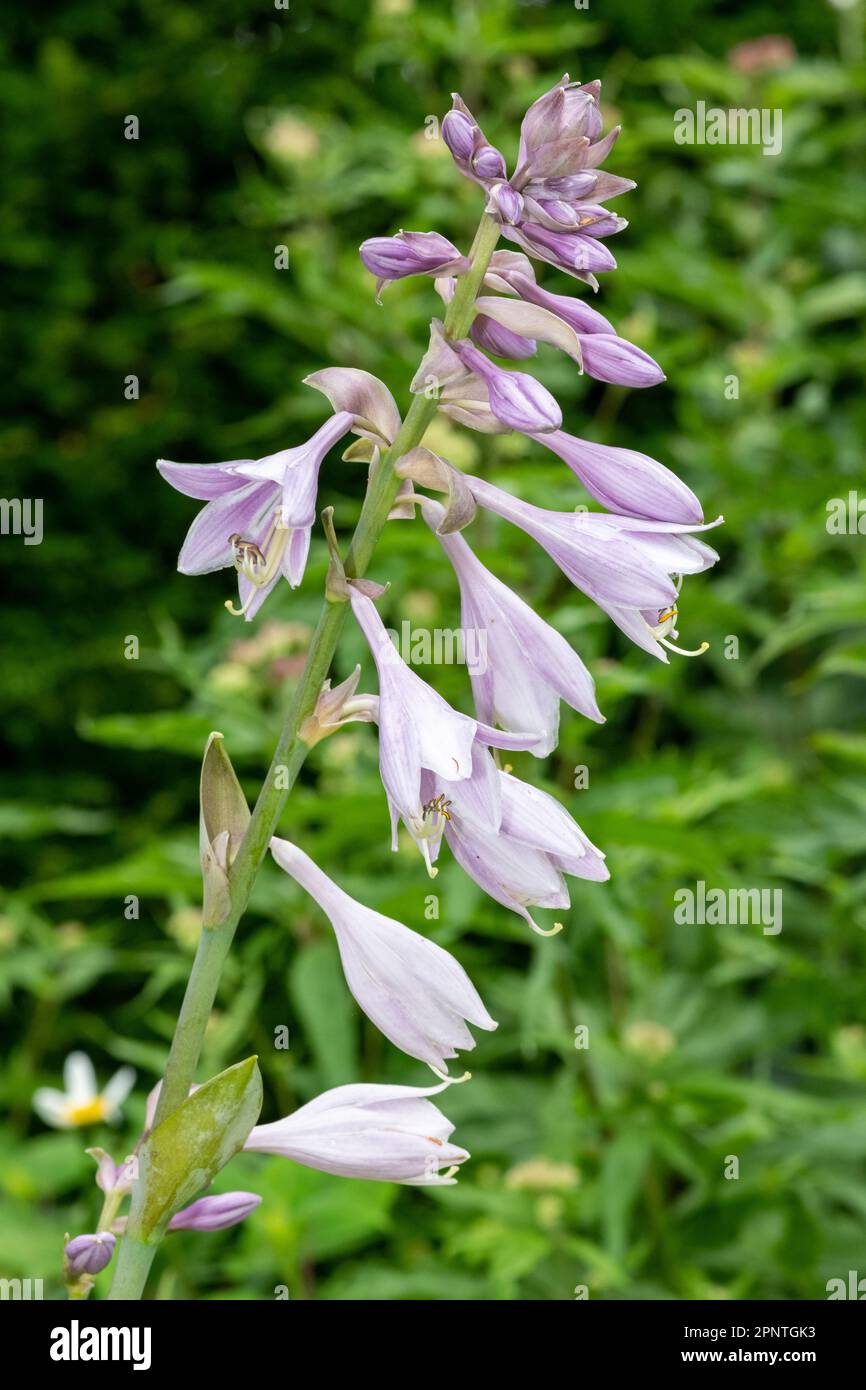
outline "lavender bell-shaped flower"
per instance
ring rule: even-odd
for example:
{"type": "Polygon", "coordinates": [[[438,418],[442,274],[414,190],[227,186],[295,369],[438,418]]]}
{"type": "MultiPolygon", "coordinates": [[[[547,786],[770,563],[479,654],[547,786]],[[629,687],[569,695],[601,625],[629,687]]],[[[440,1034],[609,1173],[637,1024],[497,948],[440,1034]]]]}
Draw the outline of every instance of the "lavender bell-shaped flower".
{"type": "Polygon", "coordinates": [[[470,263],[448,239],[436,232],[411,232],[401,231],[397,236],[372,238],[363,242],[360,248],[360,256],[365,267],[377,278],[376,293],[379,303],[382,287],[392,281],[418,274],[434,275],[459,274],[469,268],[470,263]]]}
{"type": "Polygon", "coordinates": [[[596,702],[594,682],[585,665],[566,640],[482,564],[461,534],[441,534],[438,529],[446,515],[443,507],[432,499],[420,498],[424,519],[439,539],[455,570],[461,593],[461,625],[463,632],[478,632],[484,660],[469,668],[477,714],[487,723],[513,730],[526,726],[539,730],[539,738],[529,751],[540,758],[548,755],[557,744],[560,699],[596,723],[604,722],[596,702]]]}
{"type": "Polygon", "coordinates": [[[198,575],[233,566],[238,572],[240,609],[227,602],[230,611],[250,621],[282,575],[296,588],[303,578],[315,516],[319,469],[329,449],[353,427],[353,415],[342,410],[325,423],[305,444],[256,460],[242,460],[219,464],[187,464],[158,460],[157,467],[164,478],[178,491],[207,502],[190,527],[178,558],[178,568],[183,574],[198,575]]]}
{"type": "Polygon", "coordinates": [[[465,1023],[487,1030],[497,1028],[463,968],[446,950],[400,923],[362,905],[342,890],[297,846],[276,837],[269,844],[276,863],[314,898],[333,925],[348,986],[361,1009],[390,1041],[408,1055],[428,1064],[439,1076],[447,1072],[447,1059],[456,1057],[457,1049],[472,1050],[476,1043],[465,1023]]]}
{"type": "Polygon", "coordinates": [[[68,1241],[64,1249],[67,1277],[77,1279],[84,1275],[94,1276],[107,1267],[113,1256],[116,1244],[116,1238],[111,1232],[104,1231],[79,1235],[68,1241]]]}
{"type": "Polygon", "coordinates": [[[449,1083],[427,1088],[363,1084],[342,1086],[323,1093],[284,1119],[254,1127],[244,1146],[245,1150],[283,1156],[311,1168],[340,1176],[418,1185],[452,1185],[456,1168],[470,1156],[466,1151],[448,1142],[455,1126],[427,1098],[440,1093],[449,1083]]]}
{"type": "Polygon", "coordinates": [[[707,530],[721,523],[722,518],[702,525],[655,521],[615,514],[558,512],[535,507],[482,480],[467,475],[466,481],[477,502],[524,530],[537,541],[572,582],[593,600],[637,645],[663,661],[668,660],[664,647],[692,656],[668,641],[666,625],[675,614],[679,589],[670,576],[699,573],[711,567],[719,558],[715,551],[686,532],[707,530]]]}
{"type": "MultiPolygon", "coordinates": [[[[456,711],[404,663],[390,639],[372,600],[352,584],[349,592],[354,615],[368,642],[379,675],[379,742],[380,772],[387,795],[392,824],[392,846],[397,849],[397,819],[402,818],[422,853],[431,876],[435,875],[428,850],[433,812],[421,794],[422,775],[427,769],[448,785],[470,777],[472,770],[472,750],[476,742],[500,748],[529,749],[537,740],[537,733],[504,733],[456,711]]],[[[484,783],[476,779],[473,789],[490,824],[498,825],[498,809],[492,775],[484,783]]]]}
{"type": "Polygon", "coordinates": [[[175,1214],[168,1224],[168,1231],[188,1230],[210,1232],[229,1228],[242,1222],[261,1204],[261,1195],[243,1191],[235,1191],[219,1194],[206,1195],[175,1214]]]}
{"type": "Polygon", "coordinates": [[[497,826],[480,816],[473,786],[476,779],[486,786],[493,760],[485,749],[479,747],[474,750],[472,778],[447,790],[448,801],[436,777],[425,775],[425,794],[436,800],[442,809],[431,854],[437,858],[443,834],[457,863],[491,898],[521,915],[538,935],[551,935],[562,929],[558,922],[548,931],[537,925],[528,907],[568,908],[570,901],[563,873],[594,881],[606,881],[609,877],[602,852],[591,843],[574,820],[554,798],[503,771],[494,769],[499,811],[497,826]]]}

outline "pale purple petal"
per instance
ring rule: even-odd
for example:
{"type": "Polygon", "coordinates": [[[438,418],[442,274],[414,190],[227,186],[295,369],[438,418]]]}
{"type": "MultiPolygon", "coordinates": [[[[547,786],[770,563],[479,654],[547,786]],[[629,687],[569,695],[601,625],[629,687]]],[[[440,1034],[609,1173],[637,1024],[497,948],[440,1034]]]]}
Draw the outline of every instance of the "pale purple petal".
{"type": "Polygon", "coordinates": [[[688,487],[668,468],[648,456],[629,449],[602,445],[579,439],[563,431],[538,433],[534,437],[562,459],[578,477],[593,497],[612,512],[685,525],[700,524],[704,519],[699,501],[688,487]]]}

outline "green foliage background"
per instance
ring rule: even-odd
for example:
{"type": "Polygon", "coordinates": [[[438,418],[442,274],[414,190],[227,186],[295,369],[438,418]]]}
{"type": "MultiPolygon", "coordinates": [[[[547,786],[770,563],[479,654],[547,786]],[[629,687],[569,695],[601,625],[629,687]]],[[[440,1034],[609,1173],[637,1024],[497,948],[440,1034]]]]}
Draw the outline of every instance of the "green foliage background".
{"type": "MultiPolygon", "coordinates": [[[[712,643],[703,661],[658,665],[627,643],[520,533],[480,517],[472,535],[484,559],[575,643],[596,674],[605,727],[564,711],[560,749],[545,765],[517,754],[515,769],[558,794],[610,857],[610,885],[575,884],[564,933],[541,942],[444,861],[437,923],[423,920],[429,885],[415,851],[390,854],[373,730],[359,726],[313,752],[282,826],[362,901],[426,931],[460,957],[501,1024],[472,1054],[473,1082],[450,1091],[444,1106],[473,1157],[457,1187],[434,1192],[342,1181],[256,1155],[234,1160],[219,1184],[261,1191],[265,1202],[244,1228],[221,1235],[171,1235],[155,1265],[155,1297],[268,1298],[283,1284],[295,1299],[568,1299],[585,1283],[592,1298],[819,1298],[828,1279],[864,1267],[866,1111],[866,798],[864,537],[828,534],[827,502],[862,483],[864,187],[854,168],[864,144],[862,10],[811,0],[733,5],[702,0],[517,3],[513,0],[293,0],[287,12],[245,0],[70,1],[58,13],[21,9],[1,48],[8,125],[0,222],[8,289],[1,439],[4,495],[45,498],[44,544],[3,536],[2,727],[5,742],[0,959],[5,1119],[0,1130],[0,1275],[42,1277],[56,1298],[63,1231],[92,1230],[99,1204],[85,1142],[127,1153],[166,1054],[198,925],[196,768],[208,730],[220,728],[251,796],[261,778],[319,603],[325,559],[318,538],[302,591],[279,590],[251,629],[224,613],[229,575],[190,580],[175,574],[176,551],[196,506],[161,484],[152,461],[257,456],[303,439],[325,416],[301,377],[324,364],[360,365],[384,377],[402,404],[438,301],[426,279],[393,285],[379,309],[355,248],[368,235],[434,227],[465,246],[480,215],[479,196],[424,127],[458,88],[511,160],[524,107],[563,73],[604,79],[604,101],[625,132],[608,167],[640,183],[618,208],[631,219],[596,302],[617,327],[663,362],[668,382],[646,393],[601,387],[543,348],[536,365],[576,433],[642,449],[674,467],[725,520],[717,569],[685,586],[681,640],[712,643]],[[129,1061],[140,1074],[120,1132],[51,1133],[31,1115],[35,1085],[55,1083],[73,1046],[90,1051],[103,1075],[129,1061]],[[784,152],[674,144],[672,113],[697,103],[782,109],[784,152]],[[783,889],[784,929],[674,925],[674,891],[702,880],[711,886],[783,889]],[[776,66],[747,74],[727,56],[733,45],[782,31],[792,49],[776,66]],[[123,399],[127,374],[141,378],[140,400],[123,399]],[[274,270],[276,245],[289,246],[290,270],[274,270]],[[127,114],[140,117],[140,139],[122,137],[127,114]],[[571,789],[578,764],[590,768],[589,789],[571,789]],[[123,917],[128,894],[140,896],[140,919],[123,917]],[[578,1024],[589,1025],[591,1048],[574,1049],[578,1024]],[[127,635],[139,636],[140,659],[123,658],[127,635]],[[723,1177],[728,1155],[739,1157],[739,1180],[723,1177]]],[[[268,1120],[342,1082],[429,1079],[364,1023],[343,984],[329,927],[316,908],[268,865],[225,974],[201,1076],[258,1051],[268,1120]],[[291,1028],[290,1051],[273,1049],[278,1025],[291,1028]]],[[[386,616],[423,627],[457,625],[455,582],[424,527],[392,526],[370,572],[391,585],[386,616]]],[[[438,429],[442,450],[537,504],[570,507],[584,499],[571,473],[540,446],[438,429]]],[[[364,471],[332,457],[321,487],[344,535],[357,517],[364,471]]],[[[468,710],[466,672],[447,666],[423,673],[468,710]]],[[[340,677],[363,655],[352,632],[339,650],[340,677]]],[[[544,267],[543,284],[569,294],[574,283],[544,267]]]]}

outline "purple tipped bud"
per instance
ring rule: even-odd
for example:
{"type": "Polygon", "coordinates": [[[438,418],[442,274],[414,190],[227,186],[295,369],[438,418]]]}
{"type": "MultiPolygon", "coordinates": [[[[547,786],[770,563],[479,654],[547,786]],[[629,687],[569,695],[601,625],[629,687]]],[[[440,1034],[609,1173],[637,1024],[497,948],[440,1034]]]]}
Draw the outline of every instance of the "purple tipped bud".
{"type": "Polygon", "coordinates": [[[390,281],[417,274],[439,275],[460,274],[468,268],[469,262],[448,239],[435,232],[402,232],[392,237],[379,237],[366,240],[360,247],[360,256],[366,268],[377,277],[378,287],[390,281]]]}
{"type": "Polygon", "coordinates": [[[524,248],[533,257],[553,265],[579,278],[585,278],[593,272],[603,272],[617,268],[615,259],[603,244],[592,237],[578,232],[557,232],[537,224],[524,221],[518,228],[503,224],[503,234],[524,248]]]}
{"type": "Polygon", "coordinates": [[[582,361],[585,369],[594,379],[610,383],[633,387],[648,387],[656,385],[665,379],[663,371],[655,360],[632,343],[613,334],[591,333],[581,340],[582,361]]]}
{"type": "Polygon", "coordinates": [[[441,128],[443,137],[461,174],[485,186],[491,181],[506,179],[506,167],[504,158],[500,152],[491,145],[461,97],[456,92],[453,96],[453,108],[443,119],[441,128]]]}
{"type": "Polygon", "coordinates": [[[66,1244],[64,1252],[69,1274],[72,1278],[78,1278],[83,1275],[95,1275],[105,1269],[112,1259],[116,1243],[116,1237],[108,1232],[78,1235],[66,1244]]]}
{"type": "Polygon", "coordinates": [[[468,162],[473,154],[475,132],[477,128],[469,117],[457,109],[448,112],[442,120],[441,131],[445,143],[456,160],[460,162],[468,162]]]}
{"type": "Polygon", "coordinates": [[[169,1223],[168,1229],[172,1231],[181,1230],[214,1231],[228,1228],[240,1223],[256,1209],[261,1202],[261,1196],[243,1191],[237,1191],[202,1197],[175,1215],[169,1223]]]}
{"type": "Polygon", "coordinates": [[[478,314],[470,329],[470,335],[475,343],[481,348],[495,356],[516,360],[522,360],[534,356],[536,351],[535,341],[517,333],[499,324],[485,314],[478,314]]]}
{"type": "Polygon", "coordinates": [[[527,158],[532,158],[537,149],[561,139],[586,137],[590,140],[597,139],[602,127],[598,104],[600,84],[595,83],[582,87],[578,84],[569,82],[567,76],[559,83],[534,102],[527,111],[521,129],[521,163],[527,158]]]}
{"type": "Polygon", "coordinates": [[[474,155],[471,162],[473,172],[482,181],[498,179],[505,179],[507,170],[504,156],[494,147],[490,145],[483,145],[474,155]]]}
{"type": "Polygon", "coordinates": [[[559,429],[562,422],[561,411],[554,397],[538,382],[527,374],[505,370],[494,365],[476,348],[467,342],[453,344],[464,365],[483,379],[488,388],[489,405],[496,418],[509,428],[525,433],[544,433],[559,429]]]}
{"type": "Polygon", "coordinates": [[[486,210],[500,221],[513,225],[519,224],[523,215],[524,199],[506,182],[494,184],[489,191],[488,201],[486,210]]]}

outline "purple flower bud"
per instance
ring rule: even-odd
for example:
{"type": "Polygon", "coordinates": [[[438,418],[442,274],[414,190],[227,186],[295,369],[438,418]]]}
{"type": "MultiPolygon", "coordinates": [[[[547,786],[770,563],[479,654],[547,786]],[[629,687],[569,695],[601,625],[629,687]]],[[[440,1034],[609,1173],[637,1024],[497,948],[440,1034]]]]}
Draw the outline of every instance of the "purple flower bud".
{"type": "Polygon", "coordinates": [[[658,364],[646,353],[633,344],[613,334],[593,333],[581,339],[582,358],[584,367],[589,375],[600,381],[634,387],[648,387],[658,384],[666,378],[658,364]]]}
{"type": "Polygon", "coordinates": [[[554,397],[532,377],[524,373],[508,371],[494,365],[476,348],[466,341],[454,345],[464,365],[484,380],[488,388],[489,405],[497,419],[509,428],[525,433],[542,433],[560,428],[562,421],[561,411],[554,397]]]}
{"type": "Polygon", "coordinates": [[[513,225],[517,224],[522,220],[524,205],[524,199],[506,182],[495,183],[490,189],[486,210],[500,221],[513,225]]]}
{"type": "MultiPolygon", "coordinates": [[[[565,462],[579,478],[590,494],[613,513],[682,525],[700,525],[703,521],[703,512],[697,497],[671,470],[647,455],[625,448],[602,445],[578,438],[563,431],[538,434],[537,439],[565,462]]],[[[585,341],[597,342],[597,334],[585,341]]]]}
{"type": "Polygon", "coordinates": [[[503,155],[494,146],[485,144],[474,154],[471,163],[473,171],[482,182],[495,179],[505,179],[507,171],[503,155]]]}
{"type": "Polygon", "coordinates": [[[469,262],[448,239],[435,232],[402,232],[392,237],[379,237],[366,240],[360,247],[360,256],[366,268],[377,277],[377,291],[388,282],[416,274],[440,275],[461,273],[468,268],[469,262]]]}
{"type": "Polygon", "coordinates": [[[557,177],[534,181],[526,185],[523,191],[525,195],[540,201],[547,199],[560,199],[570,202],[575,202],[593,193],[601,176],[592,170],[584,170],[572,175],[557,177]]]}
{"type": "Polygon", "coordinates": [[[579,335],[598,334],[614,334],[614,328],[607,319],[582,300],[570,296],[558,295],[544,289],[531,278],[520,271],[506,267],[498,273],[509,287],[519,295],[521,299],[547,309],[572,327],[579,335]]]}
{"type": "Polygon", "coordinates": [[[573,274],[579,272],[603,272],[616,268],[616,261],[604,245],[591,237],[577,232],[557,232],[545,227],[524,221],[519,228],[503,225],[503,234],[524,247],[532,256],[573,274]]]}
{"type": "Polygon", "coordinates": [[[108,1231],[79,1235],[68,1242],[64,1251],[69,1275],[73,1278],[78,1278],[83,1275],[95,1275],[105,1269],[112,1259],[116,1243],[116,1237],[108,1231]]]}
{"type": "Polygon", "coordinates": [[[577,207],[561,199],[555,200],[546,199],[537,201],[537,205],[543,212],[549,220],[561,228],[575,230],[582,224],[581,214],[577,207]]]}
{"type": "Polygon", "coordinates": [[[441,123],[441,133],[446,145],[456,160],[461,163],[468,163],[472,155],[474,147],[474,138],[477,128],[468,115],[454,108],[446,114],[441,123]]]}
{"type": "Polygon", "coordinates": [[[516,333],[483,314],[477,314],[470,329],[470,336],[479,347],[496,356],[514,360],[523,360],[535,356],[536,346],[534,340],[516,333]]]}
{"type": "Polygon", "coordinates": [[[584,85],[570,82],[567,73],[560,82],[534,102],[526,112],[521,129],[520,164],[531,158],[539,148],[566,137],[574,139],[584,137],[591,141],[597,139],[603,127],[598,106],[599,82],[584,85]]]}
{"type": "MultiPolygon", "coordinates": [[[[276,837],[269,844],[276,863],[312,896],[333,924],[347,985],[362,1009],[389,1041],[412,1057],[427,1063],[434,1071],[447,1073],[449,1059],[476,1046],[467,1024],[490,1031],[497,1027],[461,965],[443,948],[399,922],[367,908],[344,892],[297,846],[276,837]]],[[[440,817],[428,812],[426,830],[440,817]]]]}
{"type": "Polygon", "coordinates": [[[453,108],[443,119],[441,130],[445,142],[451,153],[460,172],[466,177],[484,186],[494,180],[505,180],[507,171],[504,156],[489,143],[469,109],[458,93],[452,94],[453,108]]]}
{"type": "Polygon", "coordinates": [[[169,1223],[168,1230],[216,1231],[229,1228],[241,1222],[257,1208],[263,1199],[259,1195],[242,1191],[235,1191],[222,1194],[204,1196],[176,1214],[169,1223]]]}

